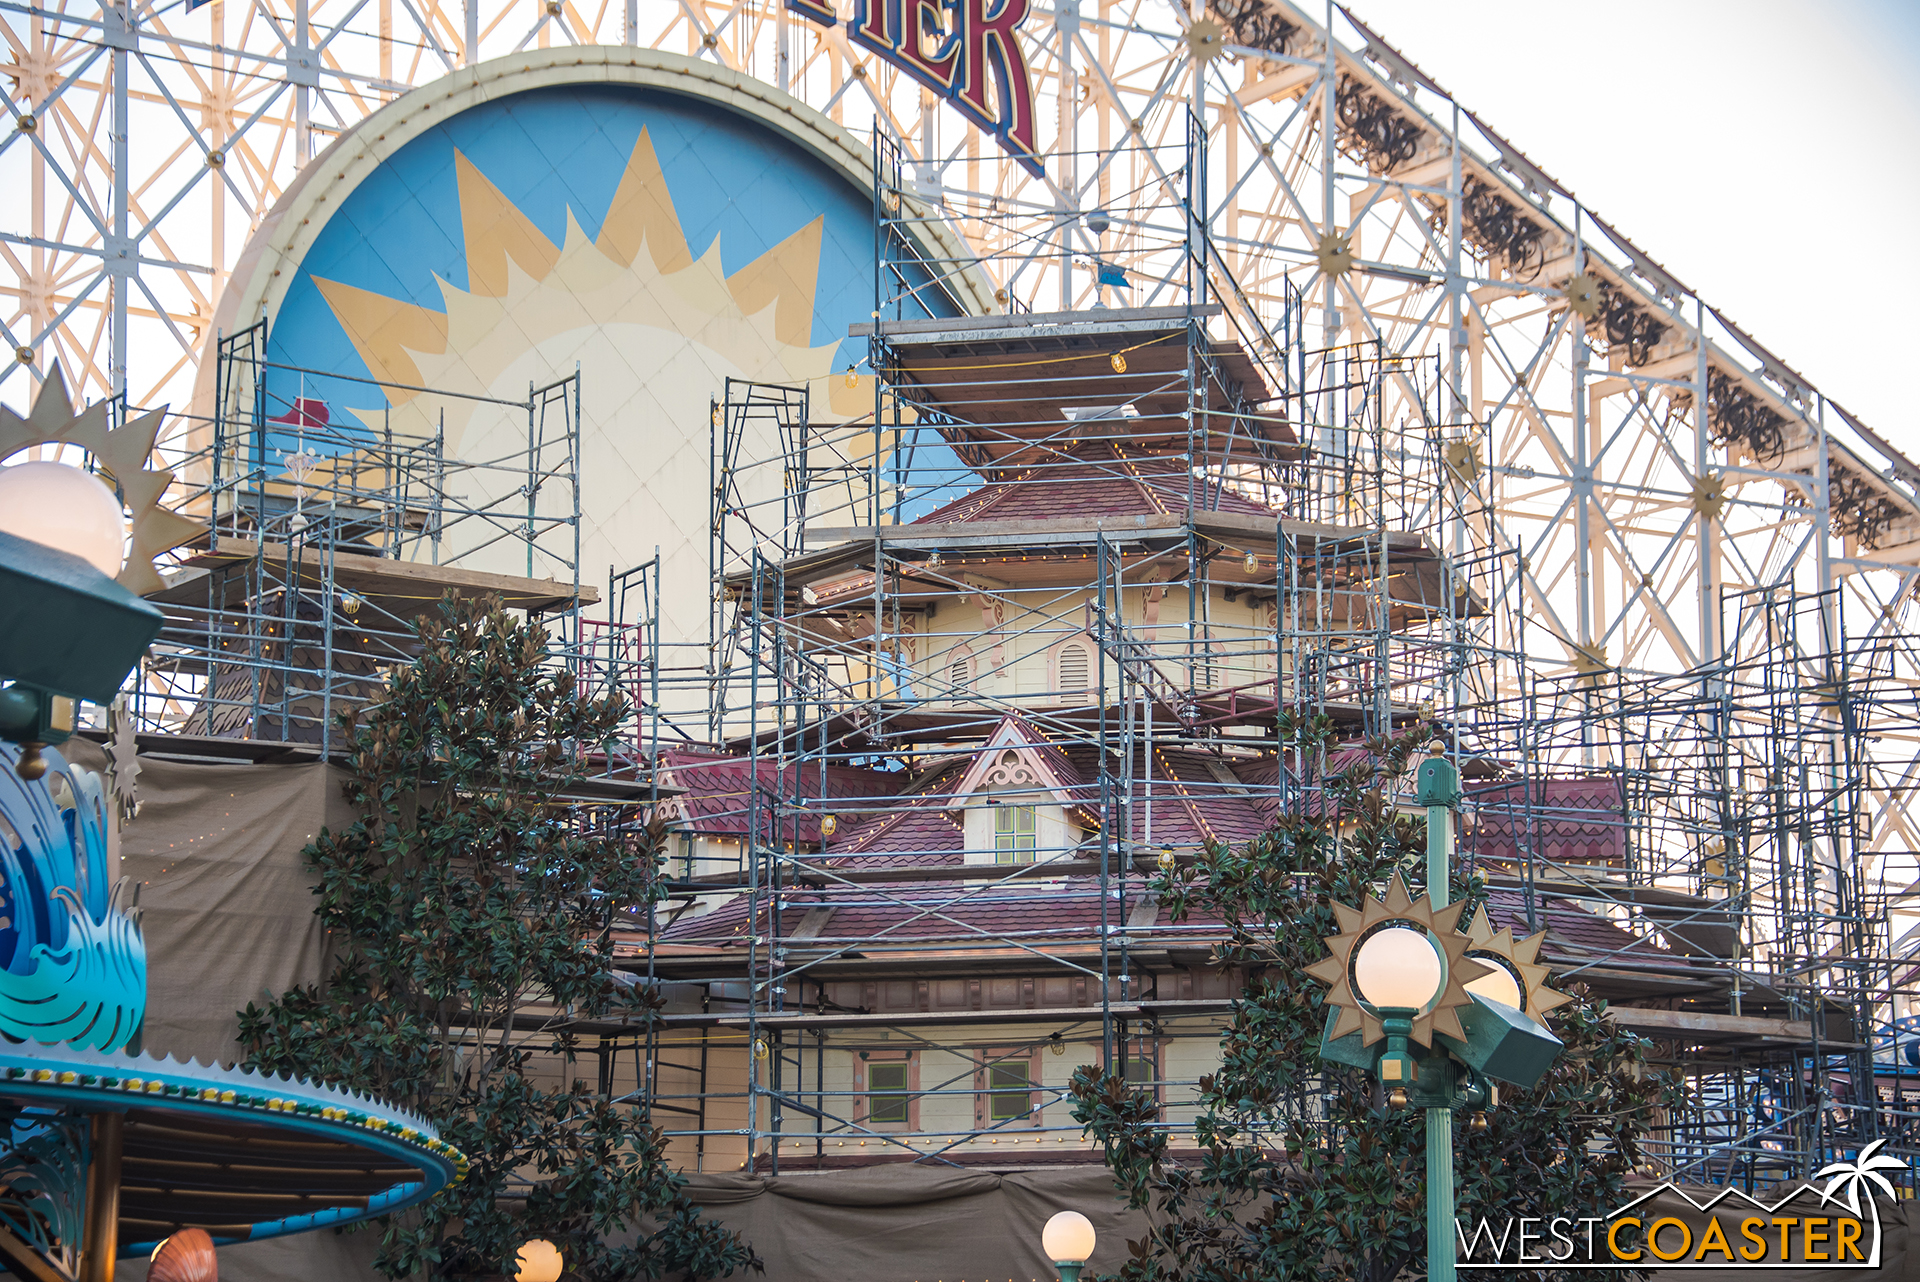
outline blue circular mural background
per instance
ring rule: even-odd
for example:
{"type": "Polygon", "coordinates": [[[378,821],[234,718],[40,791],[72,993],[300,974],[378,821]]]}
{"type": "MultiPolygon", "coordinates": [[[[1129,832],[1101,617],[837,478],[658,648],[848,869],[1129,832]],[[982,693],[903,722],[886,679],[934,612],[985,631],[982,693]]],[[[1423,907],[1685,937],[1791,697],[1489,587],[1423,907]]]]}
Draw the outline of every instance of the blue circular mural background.
{"type": "MultiPolygon", "coordinates": [[[[688,93],[612,83],[571,84],[504,94],[425,128],[343,196],[303,256],[268,329],[266,466],[281,471],[290,453],[348,454],[385,432],[401,440],[442,440],[451,459],[499,459],[526,445],[528,412],[500,405],[579,371],[580,579],[660,557],[666,638],[704,640],[709,590],[710,405],[731,378],[808,387],[813,425],[869,423],[875,397],[870,379],[845,377],[866,359],[866,342],[847,343],[848,328],[874,311],[876,236],[872,192],[779,128],[731,110],[690,77],[688,93]]],[[[500,544],[502,523],[478,521],[434,555],[480,569],[567,579],[572,527],[548,538],[534,554],[500,544]]],[[[781,486],[777,442],[769,427],[742,446],[777,501],[781,486]]],[[[469,473],[465,501],[509,507],[516,478],[469,473]]],[[[958,312],[943,293],[920,291],[941,315],[958,312]]],[[[859,524],[851,499],[841,517],[819,513],[826,524],[859,524]]],[[[862,431],[846,431],[850,451],[871,450],[862,431]]]]}
{"type": "MultiPolygon", "coordinates": [[[[270,329],[269,359],[277,364],[369,377],[373,374],[313,281],[316,275],[433,310],[444,307],[438,279],[465,288],[469,282],[455,170],[458,149],[554,243],[565,240],[569,214],[587,236],[595,238],[643,127],[647,129],[690,247],[696,255],[718,241],[723,271],[736,272],[817,217],[825,217],[812,335],[816,345],[844,339],[849,324],[867,319],[873,307],[874,224],[870,197],[796,143],[711,103],[658,90],[608,85],[555,87],[514,94],[459,113],[410,142],[356,188],[309,249],[270,329]]],[[[387,401],[374,386],[309,377],[302,394],[324,398],[333,410],[380,410],[387,401]]],[[[274,379],[272,414],[290,409],[297,379],[274,379]]]]}

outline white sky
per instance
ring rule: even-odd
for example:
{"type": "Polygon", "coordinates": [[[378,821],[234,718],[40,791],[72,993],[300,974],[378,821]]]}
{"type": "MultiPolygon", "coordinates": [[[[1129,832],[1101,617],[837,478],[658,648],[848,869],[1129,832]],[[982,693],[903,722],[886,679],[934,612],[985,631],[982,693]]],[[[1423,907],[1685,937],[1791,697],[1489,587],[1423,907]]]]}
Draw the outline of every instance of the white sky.
{"type": "Polygon", "coordinates": [[[1920,420],[1909,385],[1919,333],[1909,319],[1920,297],[1920,0],[1615,0],[1602,4],[1544,0],[1349,0],[1354,13],[1594,211],[1830,397],[1912,456],[1920,456],[1920,420]]]}

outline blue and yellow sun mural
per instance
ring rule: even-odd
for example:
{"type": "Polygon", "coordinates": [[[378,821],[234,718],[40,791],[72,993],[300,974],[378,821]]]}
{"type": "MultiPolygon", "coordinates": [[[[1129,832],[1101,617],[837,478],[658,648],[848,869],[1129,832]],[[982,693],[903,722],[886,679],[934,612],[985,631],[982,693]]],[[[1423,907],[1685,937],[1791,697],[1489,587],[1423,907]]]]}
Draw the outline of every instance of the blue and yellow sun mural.
{"type": "MultiPolygon", "coordinates": [[[[269,354],[276,363],[420,385],[423,370],[445,371],[460,307],[513,299],[560,273],[567,286],[607,286],[634,265],[643,240],[655,271],[664,278],[703,268],[686,286],[720,280],[741,317],[777,304],[779,344],[794,348],[833,347],[871,309],[874,242],[870,197],[790,140],[698,100],[633,87],[570,85],[519,93],[461,112],[411,142],[360,184],[315,240],[275,317],[269,354]]],[[[307,388],[335,409],[379,414],[388,404],[376,388],[339,379],[317,379],[307,388]]],[[[619,323],[632,308],[634,290],[617,290],[583,301],[572,322],[619,323]]],[[[674,321],[711,323],[730,310],[721,299],[702,299],[718,316],[691,315],[674,321]]]]}
{"type": "MultiPolygon", "coordinates": [[[[269,414],[283,421],[268,456],[294,450],[300,424],[320,421],[424,439],[442,433],[449,457],[500,457],[526,436],[526,417],[478,398],[525,401],[531,387],[581,371],[582,574],[643,561],[659,546],[666,578],[705,583],[710,403],[728,377],[811,386],[814,421],[853,420],[873,410],[871,383],[844,374],[865,356],[865,341],[846,351],[848,326],[873,314],[875,238],[872,194],[783,132],[699,97],[613,83],[563,85],[504,95],[454,113],[403,145],[341,199],[302,258],[269,324],[269,414]]],[[[925,291],[926,309],[949,316],[957,310],[937,290],[925,291]]]]}

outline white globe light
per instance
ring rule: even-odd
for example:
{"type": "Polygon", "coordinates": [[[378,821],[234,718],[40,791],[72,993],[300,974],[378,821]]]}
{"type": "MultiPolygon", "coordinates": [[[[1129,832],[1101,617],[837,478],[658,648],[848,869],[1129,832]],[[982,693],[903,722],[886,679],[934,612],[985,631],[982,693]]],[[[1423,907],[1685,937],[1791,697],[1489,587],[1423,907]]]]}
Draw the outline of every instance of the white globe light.
{"type": "Polygon", "coordinates": [[[1517,1009],[1523,1009],[1523,996],[1518,983],[1511,972],[1506,967],[1491,959],[1475,958],[1489,968],[1489,973],[1463,984],[1465,991],[1478,996],[1517,1009]]]}
{"type": "Polygon", "coordinates": [[[118,574],[124,561],[125,520],[122,505],[111,489],[95,477],[76,467],[49,461],[33,461],[0,467],[0,531],[81,557],[110,578],[118,574]]]}
{"type": "Polygon", "coordinates": [[[1377,1009],[1423,1009],[1439,992],[1444,976],[1442,960],[1425,933],[1409,928],[1393,927],[1378,931],[1362,942],[1354,962],[1354,981],[1359,997],[1377,1009]]]}
{"type": "Polygon", "coordinates": [[[544,1239],[532,1239],[522,1244],[517,1253],[515,1282],[556,1282],[564,1270],[564,1262],[561,1252],[552,1242],[544,1239]]]}
{"type": "Polygon", "coordinates": [[[1091,1256],[1095,1245],[1095,1230],[1087,1217],[1077,1211],[1062,1211],[1051,1217],[1043,1229],[1042,1244],[1048,1259],[1056,1263],[1082,1263],[1091,1256]]]}

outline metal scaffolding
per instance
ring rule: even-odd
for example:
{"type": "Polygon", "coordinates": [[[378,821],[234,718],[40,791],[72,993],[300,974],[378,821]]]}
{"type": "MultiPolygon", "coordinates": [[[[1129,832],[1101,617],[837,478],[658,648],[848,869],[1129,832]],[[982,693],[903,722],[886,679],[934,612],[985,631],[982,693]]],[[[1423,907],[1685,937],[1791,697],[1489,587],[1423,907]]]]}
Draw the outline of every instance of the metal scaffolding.
{"type": "MultiPolygon", "coordinates": [[[[1074,1045],[1159,1093],[1176,1146],[1192,1124],[1191,1093],[1240,977],[1204,964],[1217,926],[1160,922],[1143,890],[1148,875],[1208,840],[1234,840],[1230,816],[1318,805],[1320,770],[1276,735],[1279,724],[1329,717],[1347,742],[1430,719],[1466,767],[1461,855],[1517,930],[1543,929],[1558,972],[1603,994],[1690,1091],[1651,1148],[1677,1177],[1763,1184],[1799,1175],[1876,1137],[1907,1148],[1909,963],[1893,940],[1900,900],[1869,817],[1889,778],[1871,740],[1909,733],[1913,647],[1881,625],[1852,637],[1843,592],[1723,587],[1708,660],[1666,673],[1565,664],[1544,648],[1533,553],[1491,545],[1486,461],[1505,449],[1496,423],[1446,415],[1446,370],[1363,343],[1319,350],[1284,312],[1272,347],[1233,325],[1212,284],[1165,307],[979,318],[900,314],[938,269],[884,259],[868,361],[880,377],[869,421],[814,424],[803,390],[728,382],[714,399],[713,622],[696,718],[659,735],[663,810],[679,831],[669,905],[629,946],[671,998],[627,1088],[652,1102],[688,1166],[816,1169],[875,1161],[1089,1161],[1050,1049],[1074,1045]],[[1002,817],[1059,797],[1059,781],[1011,773],[994,787],[992,828],[969,829],[967,787],[996,754],[1014,749],[1069,771],[1086,828],[1031,840],[1002,817]],[[1153,514],[1097,506],[1122,481],[1153,514]]],[[[883,243],[908,247],[907,175],[883,160],[875,206],[883,243]]]]}
{"type": "MultiPolygon", "coordinates": [[[[388,669],[410,661],[418,646],[412,624],[448,591],[496,591],[510,607],[560,616],[563,653],[580,637],[578,373],[530,392],[525,402],[494,401],[494,407],[525,418],[525,448],[480,461],[448,457],[443,438],[398,435],[388,424],[333,420],[324,401],[299,395],[306,372],[267,361],[264,321],[220,342],[217,409],[168,460],[178,480],[169,506],[206,524],[206,537],[179,552],[164,589],[148,595],[166,611],[167,623],[141,668],[128,702],[135,726],[144,733],[314,748],[323,759],[340,747],[336,718],[380,697],[388,669]]],[[[584,657],[600,674],[622,665],[618,626],[598,630],[598,649],[584,657]]]]}
{"type": "MultiPolygon", "coordinates": [[[[1562,933],[1561,970],[1601,987],[1691,1083],[1662,1153],[1680,1175],[1769,1182],[1881,1137],[1913,1153],[1915,909],[1920,469],[1662,267],[1343,8],[1224,0],[1191,12],[1129,0],[1057,4],[1024,30],[1045,132],[1044,179],[1005,159],[897,71],[770,0],[630,0],[627,5],[220,0],[193,9],[4,3],[14,128],[0,144],[9,391],[64,361],[94,396],[182,404],[210,345],[219,412],[170,417],[159,451],[183,480],[169,505],[209,519],[229,567],[202,566],[137,697],[150,729],[298,741],[403,656],[401,593],[361,591],[357,558],[410,567],[450,524],[439,447],[356,432],[343,465],[294,476],[277,454],[305,455],[297,391],[269,405],[256,338],[206,339],[243,227],[256,227],[323,145],[408,89],[492,55],[589,42],[678,50],[755,77],[878,139],[874,201],[881,256],[868,354],[877,399],[864,422],[818,423],[802,391],[744,383],[715,389],[712,621],[706,645],[661,646],[658,562],[612,581],[604,624],[568,617],[566,641],[641,709],[621,758],[688,834],[670,902],[633,938],[634,964],[671,995],[663,1025],[605,1032],[603,1088],[642,1091],[689,1162],[713,1167],[896,1152],[943,1161],[996,1140],[1072,1152],[1049,1048],[1079,1040],[1163,1093],[1177,1129],[1186,1050],[1209,1043],[1234,983],[1199,966],[1207,929],[1158,923],[1137,900],[1142,877],[1169,852],[1167,820],[1310,803],[1312,772],[1275,749],[1277,719],[1326,714],[1357,736],[1431,716],[1468,762],[1464,849],[1522,922],[1562,933]],[[1017,722],[1022,760],[1065,759],[1086,839],[990,829],[959,852],[1034,859],[921,867],[936,847],[902,839],[892,865],[833,862],[838,836],[925,812],[929,789],[958,788],[995,734],[1017,722]],[[953,272],[988,276],[1005,313],[969,319],[928,301],[953,272]],[[1125,529],[1049,507],[1109,482],[1142,496],[1125,529]],[[973,256],[945,262],[902,256],[916,221],[955,227],[973,256]],[[1025,530],[969,519],[968,502],[1020,489],[1025,530]],[[1017,379],[959,367],[1046,359],[1017,379]],[[1066,925],[1030,924],[1047,901],[1078,912],[1066,925]],[[910,952],[928,975],[888,980],[910,952]]],[[[477,505],[461,556],[523,546],[580,576],[557,516],[477,505]]],[[[552,499],[567,383],[530,391],[528,459],[502,467],[552,499]]]]}

